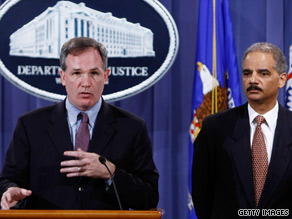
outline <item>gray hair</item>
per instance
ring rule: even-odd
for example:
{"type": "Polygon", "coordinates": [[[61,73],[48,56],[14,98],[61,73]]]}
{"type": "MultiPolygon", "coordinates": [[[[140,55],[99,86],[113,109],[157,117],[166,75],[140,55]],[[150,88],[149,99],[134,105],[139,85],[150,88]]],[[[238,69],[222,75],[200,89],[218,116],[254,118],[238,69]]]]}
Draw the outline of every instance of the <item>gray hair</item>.
{"type": "Polygon", "coordinates": [[[91,38],[85,37],[78,37],[76,38],[70,39],[70,40],[64,43],[61,50],[60,59],[60,66],[62,70],[66,71],[67,68],[66,61],[68,54],[78,54],[90,48],[95,48],[99,53],[101,57],[103,65],[103,70],[106,71],[108,67],[108,60],[106,48],[105,49],[104,45],[91,38]]]}
{"type": "Polygon", "coordinates": [[[287,64],[285,56],[281,50],[276,46],[272,44],[265,42],[258,42],[260,43],[255,43],[250,46],[246,51],[243,57],[242,62],[242,64],[248,54],[252,52],[257,52],[268,53],[272,54],[275,64],[274,69],[280,74],[281,74],[287,71],[287,64]]]}

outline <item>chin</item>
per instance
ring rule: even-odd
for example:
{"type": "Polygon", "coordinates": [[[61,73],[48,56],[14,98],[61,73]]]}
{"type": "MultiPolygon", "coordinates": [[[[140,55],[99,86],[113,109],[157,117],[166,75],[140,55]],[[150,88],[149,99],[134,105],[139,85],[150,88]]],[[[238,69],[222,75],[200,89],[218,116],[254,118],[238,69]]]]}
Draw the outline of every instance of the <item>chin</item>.
{"type": "Polygon", "coordinates": [[[247,98],[253,100],[258,100],[262,99],[262,96],[258,94],[251,94],[247,95],[247,98]]]}
{"type": "Polygon", "coordinates": [[[260,104],[264,102],[263,99],[255,98],[248,98],[248,102],[255,103],[256,104],[260,104]]]}
{"type": "Polygon", "coordinates": [[[84,111],[90,109],[92,106],[93,105],[89,103],[85,103],[83,102],[79,104],[80,108],[84,111]]]}

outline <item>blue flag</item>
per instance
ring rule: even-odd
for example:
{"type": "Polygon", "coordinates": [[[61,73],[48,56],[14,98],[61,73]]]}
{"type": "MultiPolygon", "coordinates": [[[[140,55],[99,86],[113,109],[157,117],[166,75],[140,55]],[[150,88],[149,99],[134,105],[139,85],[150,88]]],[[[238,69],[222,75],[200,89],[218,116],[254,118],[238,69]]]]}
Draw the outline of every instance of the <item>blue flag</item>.
{"type": "Polygon", "coordinates": [[[188,213],[189,219],[197,218],[195,213],[191,196],[192,190],[191,186],[192,176],[193,144],[201,128],[203,119],[209,115],[230,108],[241,105],[240,86],[239,75],[236,54],[231,17],[229,7],[229,0],[200,0],[199,14],[196,58],[193,89],[192,108],[192,120],[190,129],[189,152],[189,170],[188,193],[188,213]]]}

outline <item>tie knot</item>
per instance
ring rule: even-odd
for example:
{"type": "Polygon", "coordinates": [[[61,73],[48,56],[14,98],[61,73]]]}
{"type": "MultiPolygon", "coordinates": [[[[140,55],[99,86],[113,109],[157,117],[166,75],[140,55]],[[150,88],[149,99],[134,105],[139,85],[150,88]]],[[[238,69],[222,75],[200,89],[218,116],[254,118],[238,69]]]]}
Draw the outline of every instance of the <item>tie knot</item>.
{"type": "Polygon", "coordinates": [[[79,116],[80,114],[82,117],[82,121],[80,122],[84,123],[88,123],[87,124],[89,123],[89,119],[87,114],[83,112],[80,112],[79,116]]]}
{"type": "Polygon", "coordinates": [[[259,115],[255,117],[255,122],[256,120],[257,125],[261,125],[265,120],[265,118],[263,116],[259,115]]]}

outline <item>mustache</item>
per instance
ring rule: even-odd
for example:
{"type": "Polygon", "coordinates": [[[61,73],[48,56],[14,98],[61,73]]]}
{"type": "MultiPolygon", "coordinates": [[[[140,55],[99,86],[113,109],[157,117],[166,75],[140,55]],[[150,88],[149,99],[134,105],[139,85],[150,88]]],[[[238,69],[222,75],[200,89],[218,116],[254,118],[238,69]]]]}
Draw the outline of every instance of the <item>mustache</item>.
{"type": "Polygon", "coordinates": [[[255,85],[250,85],[246,90],[246,91],[255,90],[263,91],[261,88],[255,85]]]}

